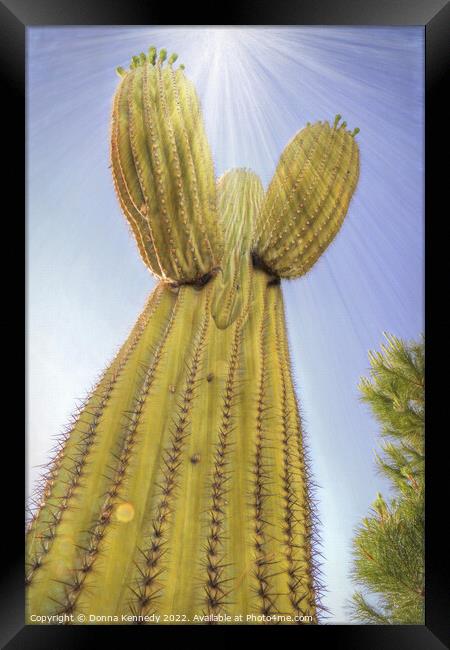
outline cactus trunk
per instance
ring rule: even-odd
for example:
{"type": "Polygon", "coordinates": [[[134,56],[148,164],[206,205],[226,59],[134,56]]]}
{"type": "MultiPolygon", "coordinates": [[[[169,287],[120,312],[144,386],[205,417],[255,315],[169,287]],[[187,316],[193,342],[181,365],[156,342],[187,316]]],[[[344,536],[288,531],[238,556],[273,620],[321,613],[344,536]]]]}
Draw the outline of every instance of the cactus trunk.
{"type": "Polygon", "coordinates": [[[135,614],[141,621],[149,614],[179,615],[191,622],[203,615],[287,614],[316,617],[311,548],[312,525],[301,426],[291,377],[281,289],[263,270],[252,269],[246,306],[228,328],[219,329],[212,318],[210,305],[220,285],[213,282],[199,290],[189,285],[174,289],[161,283],[156,287],[136,327],[81,412],[61,452],[41,508],[28,530],[28,614],[81,613],[108,617],[135,614]]]}
{"type": "Polygon", "coordinates": [[[41,493],[40,504],[27,530],[27,614],[29,623],[37,616],[68,615],[68,622],[115,622],[201,623],[206,622],[317,622],[320,608],[314,552],[314,517],[301,423],[291,371],[280,278],[306,274],[340,229],[359,176],[359,155],[354,136],[341,124],[318,123],[299,132],[286,147],[266,193],[256,175],[247,170],[230,170],[216,182],[196,92],[181,66],[174,72],[175,54],[163,69],[166,52],[153,49],[133,59],[130,71],[117,69],[122,79],[114,100],[111,145],[112,172],[118,199],[144,262],[160,280],[124,345],[78,413],[56,452],[41,493]]]}

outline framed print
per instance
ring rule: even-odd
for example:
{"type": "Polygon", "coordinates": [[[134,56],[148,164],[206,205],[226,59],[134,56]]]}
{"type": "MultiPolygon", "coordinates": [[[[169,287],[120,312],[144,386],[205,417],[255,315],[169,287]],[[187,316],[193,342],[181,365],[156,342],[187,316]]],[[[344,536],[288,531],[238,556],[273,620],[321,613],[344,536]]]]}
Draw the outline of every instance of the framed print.
{"type": "Polygon", "coordinates": [[[8,125],[25,117],[26,207],[26,436],[11,455],[16,483],[25,465],[26,536],[23,544],[22,505],[14,503],[9,529],[13,547],[2,584],[5,648],[72,647],[106,635],[144,634],[150,624],[164,633],[239,628],[252,634],[262,626],[274,634],[327,634],[342,648],[442,648],[448,641],[444,611],[449,591],[439,567],[446,565],[435,498],[442,477],[428,416],[429,367],[428,256],[430,213],[438,195],[437,175],[429,175],[442,109],[438,96],[444,77],[446,3],[305,3],[300,7],[248,7],[205,25],[177,14],[177,25],[140,7],[17,1],[1,5],[5,85],[19,104],[8,125]]]}

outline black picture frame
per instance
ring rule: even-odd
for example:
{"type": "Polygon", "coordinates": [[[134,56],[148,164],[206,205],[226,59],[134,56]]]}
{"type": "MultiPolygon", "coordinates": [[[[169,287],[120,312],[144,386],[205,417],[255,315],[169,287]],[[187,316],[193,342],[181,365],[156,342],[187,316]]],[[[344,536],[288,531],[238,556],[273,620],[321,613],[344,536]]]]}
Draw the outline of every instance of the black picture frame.
{"type": "MultiPolygon", "coordinates": [[[[436,650],[450,646],[448,560],[447,538],[443,532],[448,490],[448,457],[441,451],[441,439],[447,435],[445,428],[438,424],[439,406],[446,403],[437,394],[431,373],[435,366],[435,350],[439,346],[431,335],[430,307],[432,294],[439,293],[440,263],[444,272],[446,258],[435,253],[436,231],[445,220],[443,193],[446,188],[444,177],[446,163],[440,167],[436,155],[446,131],[444,92],[445,74],[449,51],[450,5],[444,0],[278,0],[274,3],[255,0],[220,6],[214,18],[188,5],[181,6],[130,0],[0,0],[0,69],[3,107],[8,113],[1,123],[14,144],[3,150],[5,169],[2,179],[16,198],[7,223],[15,231],[13,241],[19,241],[23,233],[22,204],[24,153],[20,141],[25,121],[25,35],[27,27],[42,25],[374,25],[420,25],[425,29],[426,55],[426,122],[425,135],[426,173],[426,325],[427,341],[426,540],[426,622],[424,626],[365,626],[341,625],[304,626],[295,629],[276,626],[264,626],[264,636],[294,634],[296,643],[331,643],[333,648],[388,650],[412,649],[436,650]]],[[[10,423],[6,423],[10,414],[7,408],[3,425],[15,433],[8,436],[8,451],[1,467],[11,471],[3,501],[7,503],[2,539],[7,545],[2,554],[0,644],[7,649],[40,648],[53,649],[87,647],[103,643],[112,631],[116,644],[136,634],[134,643],[151,640],[145,627],[73,626],[24,626],[23,533],[24,437],[17,428],[20,406],[12,409],[10,423]]],[[[187,642],[194,632],[209,638],[217,632],[214,626],[182,627],[165,626],[157,631],[171,638],[174,631],[180,631],[187,642]]],[[[9,276],[5,275],[3,301],[11,305],[20,293],[8,279],[13,273],[9,264],[9,276]]],[[[239,628],[239,636],[250,631],[253,639],[258,639],[261,628],[239,628]]],[[[221,626],[220,637],[225,641],[233,627],[221,626]]],[[[20,285],[21,273],[17,264],[16,278],[20,285]]],[[[439,322],[445,326],[449,321],[439,316],[439,322]]],[[[20,321],[15,330],[20,335],[22,330],[20,321]]],[[[13,335],[8,326],[7,341],[13,335]]],[[[13,362],[17,368],[17,353],[13,362]]]]}

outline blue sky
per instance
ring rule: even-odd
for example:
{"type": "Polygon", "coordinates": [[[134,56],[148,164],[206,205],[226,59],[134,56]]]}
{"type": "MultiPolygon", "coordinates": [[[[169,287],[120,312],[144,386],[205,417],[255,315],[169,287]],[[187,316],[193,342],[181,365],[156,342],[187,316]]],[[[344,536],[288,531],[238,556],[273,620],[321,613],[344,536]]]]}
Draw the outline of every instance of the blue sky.
{"type": "Polygon", "coordinates": [[[368,371],[368,350],[379,348],[385,330],[404,338],[417,338],[423,329],[423,166],[423,28],[326,27],[227,29],[126,27],[28,28],[27,139],[28,410],[27,443],[28,490],[32,489],[50,448],[75,406],[126,337],[154,283],[140,259],[117,204],[109,169],[109,132],[111,100],[118,82],[114,69],[153,44],[177,52],[198,89],[218,176],[232,166],[250,167],[268,184],[284,145],[308,121],[331,119],[339,112],[351,127],[360,127],[361,179],[340,235],[306,277],[284,284],[290,340],[296,379],[318,492],[324,560],[325,604],[332,612],[329,622],[347,622],[345,604],[353,590],[349,577],[351,542],[355,525],[365,516],[378,490],[388,491],[373,462],[378,430],[366,407],[358,401],[357,380],[368,371]]]}

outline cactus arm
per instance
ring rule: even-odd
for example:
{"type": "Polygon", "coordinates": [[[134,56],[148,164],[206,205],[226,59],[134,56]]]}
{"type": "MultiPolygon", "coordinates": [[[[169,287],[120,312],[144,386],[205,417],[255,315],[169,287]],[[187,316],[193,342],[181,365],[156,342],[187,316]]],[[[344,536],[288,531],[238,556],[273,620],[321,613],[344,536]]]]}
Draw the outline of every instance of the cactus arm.
{"type": "MultiPolygon", "coordinates": [[[[148,197],[145,209],[147,223],[160,259],[164,261],[166,276],[175,279],[182,277],[182,265],[179,260],[180,242],[170,216],[174,212],[175,203],[170,186],[170,178],[167,171],[168,157],[167,147],[164,146],[164,139],[161,135],[161,123],[159,117],[157,82],[158,67],[145,66],[135,72],[132,82],[132,90],[128,92],[128,105],[130,121],[135,127],[135,146],[133,150],[137,173],[148,197]]],[[[130,136],[130,142],[134,141],[130,136]]]]}
{"type": "Polygon", "coordinates": [[[177,230],[170,216],[175,210],[175,198],[172,193],[169,162],[171,161],[168,148],[165,144],[164,122],[161,118],[160,100],[158,90],[158,77],[159,67],[144,66],[133,73],[128,92],[128,111],[130,128],[129,133],[135,164],[135,170],[130,170],[129,175],[136,173],[148,199],[145,208],[146,217],[149,229],[152,233],[158,255],[166,266],[166,275],[173,279],[180,279],[183,274],[180,258],[181,248],[177,230]]]}
{"type": "Polygon", "coordinates": [[[255,240],[259,247],[259,252],[262,256],[270,246],[273,234],[277,227],[288,220],[291,229],[295,221],[295,216],[291,211],[291,206],[295,206],[296,215],[301,214],[302,206],[301,195],[295,202],[300,183],[305,177],[308,168],[312,168],[312,162],[317,155],[326,140],[327,132],[322,129],[320,123],[302,130],[292,138],[283,151],[275,173],[270,183],[265,197],[264,204],[260,213],[258,226],[255,230],[255,240]]]}
{"type": "Polygon", "coordinates": [[[197,282],[214,270],[222,258],[222,235],[217,221],[213,163],[204,132],[200,107],[195,91],[181,70],[173,71],[172,64],[163,67],[164,55],[154,65],[147,60],[137,62],[121,81],[114,104],[114,119],[116,142],[112,148],[113,174],[121,205],[135,235],[144,260],[155,275],[179,284],[197,282]]]}
{"type": "Polygon", "coordinates": [[[268,189],[262,209],[255,239],[254,250],[258,257],[262,259],[266,267],[279,276],[288,278],[297,277],[307,272],[336,235],[342,224],[359,177],[359,152],[354,138],[355,132],[349,133],[344,122],[338,127],[338,119],[333,126],[321,122],[308,126],[297,134],[287,146],[282,154],[274,176],[268,189]]]}
{"type": "MultiPolygon", "coordinates": [[[[202,252],[199,248],[190,217],[193,213],[192,206],[192,199],[194,192],[190,189],[188,180],[185,172],[186,166],[183,161],[184,147],[180,145],[180,133],[183,129],[183,123],[175,121],[179,109],[174,96],[174,83],[172,75],[167,71],[162,71],[158,66],[156,71],[158,91],[157,95],[160,106],[159,108],[161,140],[167,142],[166,151],[174,177],[173,192],[183,232],[182,245],[178,245],[178,254],[185,256],[182,268],[187,268],[191,265],[194,276],[199,278],[209,270],[202,264],[202,252]]],[[[201,217],[197,212],[197,218],[201,222],[201,217]]]]}
{"type": "Polygon", "coordinates": [[[295,163],[300,166],[300,170],[295,179],[293,188],[288,195],[288,199],[283,208],[269,234],[270,260],[276,263],[282,254],[288,254],[297,244],[301,244],[303,231],[309,234],[309,227],[313,219],[316,196],[323,200],[333,188],[333,181],[336,174],[330,174],[331,182],[327,183],[328,179],[325,173],[325,167],[333,163],[333,153],[337,153],[334,163],[339,162],[339,158],[343,151],[342,145],[338,142],[339,136],[338,132],[330,130],[327,123],[318,125],[318,136],[313,145],[317,147],[316,152],[313,147],[303,158],[302,154],[302,148],[297,148],[295,163]],[[298,206],[294,213],[289,210],[290,205],[298,206]],[[275,231],[278,238],[276,242],[271,241],[273,236],[275,231]],[[302,192],[294,189],[302,185],[303,180],[302,192]],[[292,237],[294,232],[297,237],[292,237]],[[302,216],[304,223],[301,224],[302,216]]]}
{"type": "Polygon", "coordinates": [[[183,132],[186,142],[190,145],[186,149],[187,154],[191,156],[196,174],[196,185],[198,189],[206,228],[205,236],[209,239],[212,252],[214,265],[220,264],[223,253],[223,236],[217,213],[216,185],[213,160],[203,123],[203,118],[200,103],[194,86],[181,69],[175,71],[171,69],[167,72],[172,79],[175,103],[177,108],[177,112],[184,126],[183,132]]]}
{"type": "MultiPolygon", "coordinates": [[[[331,240],[336,234],[343,222],[340,218],[343,209],[346,213],[356,182],[358,173],[357,160],[357,146],[353,138],[346,136],[344,130],[339,130],[336,135],[336,145],[332,148],[328,160],[323,165],[318,175],[305,194],[305,199],[308,203],[309,224],[304,224],[300,239],[292,239],[287,241],[283,248],[274,250],[270,257],[270,263],[281,266],[281,273],[285,275],[290,267],[296,268],[303,260],[304,267],[311,267],[331,240]],[[353,177],[349,178],[351,172],[353,177]]],[[[285,227],[283,234],[288,240],[288,231],[285,227]]]]}
{"type": "MultiPolygon", "coordinates": [[[[342,177],[342,182],[335,178],[334,187],[329,192],[322,205],[315,208],[315,214],[322,210],[325,218],[320,221],[313,218],[312,225],[313,231],[300,250],[293,254],[289,253],[288,261],[290,266],[296,268],[302,264],[304,269],[312,267],[337,234],[344,220],[335,217],[347,211],[359,173],[358,150],[355,142],[347,142],[341,159],[337,165],[347,169],[346,173],[353,176],[342,177]]],[[[289,268],[284,264],[281,268],[281,273],[285,278],[289,273],[289,268]]],[[[280,263],[280,258],[275,263],[280,263]]]]}
{"type": "Polygon", "coordinates": [[[171,182],[170,165],[173,161],[169,147],[163,145],[168,137],[165,132],[164,115],[160,115],[161,111],[158,87],[159,67],[145,66],[132,73],[128,93],[129,135],[136,169],[129,171],[129,176],[137,175],[142,188],[146,188],[143,196],[148,197],[145,208],[146,216],[159,256],[164,259],[167,267],[166,274],[172,279],[179,279],[183,276],[182,263],[179,259],[182,251],[181,242],[177,229],[170,216],[175,213],[176,201],[172,191],[171,182]]]}
{"type": "MultiPolygon", "coordinates": [[[[184,170],[181,164],[181,159],[178,155],[177,146],[171,114],[167,105],[167,99],[163,79],[163,72],[159,64],[154,69],[155,79],[155,115],[158,127],[158,140],[161,144],[161,164],[160,171],[166,190],[167,204],[162,207],[167,225],[167,229],[171,231],[174,226],[170,242],[166,242],[169,259],[177,259],[177,256],[192,252],[192,240],[189,229],[187,226],[190,214],[186,215],[186,203],[182,201],[181,189],[179,185],[180,181],[183,177],[184,170]],[[174,213],[178,216],[177,221],[171,218],[174,213]]],[[[199,263],[194,249],[193,259],[187,259],[179,270],[178,279],[184,277],[183,270],[185,274],[187,269],[195,276],[199,274],[199,263]],[[188,267],[190,261],[192,268],[188,267]]],[[[175,279],[175,275],[170,276],[175,279]]]]}
{"type": "Polygon", "coordinates": [[[122,165],[119,151],[120,131],[121,127],[120,123],[119,112],[120,86],[114,98],[111,122],[111,145],[110,150],[111,166],[114,188],[118,200],[137,245],[140,254],[144,264],[150,268],[158,268],[160,277],[164,276],[162,268],[157,259],[154,242],[150,236],[148,236],[149,242],[146,247],[145,219],[133,201],[130,190],[127,184],[122,165]]]}
{"type": "MultiPolygon", "coordinates": [[[[194,89],[181,71],[165,70],[165,88],[171,100],[172,111],[178,127],[180,147],[183,152],[183,177],[189,189],[187,193],[190,203],[190,221],[198,225],[198,233],[195,239],[208,256],[210,266],[214,267],[219,263],[221,255],[221,243],[218,235],[213,165],[211,155],[205,156],[205,150],[209,152],[209,148],[203,128],[201,111],[198,99],[194,89]]],[[[203,273],[207,272],[210,268],[203,268],[203,273]]]]}
{"type": "Polygon", "coordinates": [[[158,253],[152,228],[147,216],[147,206],[143,201],[143,196],[137,196],[137,204],[134,196],[138,190],[133,175],[129,179],[124,171],[130,167],[133,156],[129,140],[127,136],[128,126],[128,110],[126,104],[126,97],[124,93],[125,79],[119,87],[114,98],[113,106],[111,148],[111,165],[115,190],[121,207],[137,243],[139,251],[144,262],[154,273],[158,277],[165,278],[166,274],[158,253]]]}

